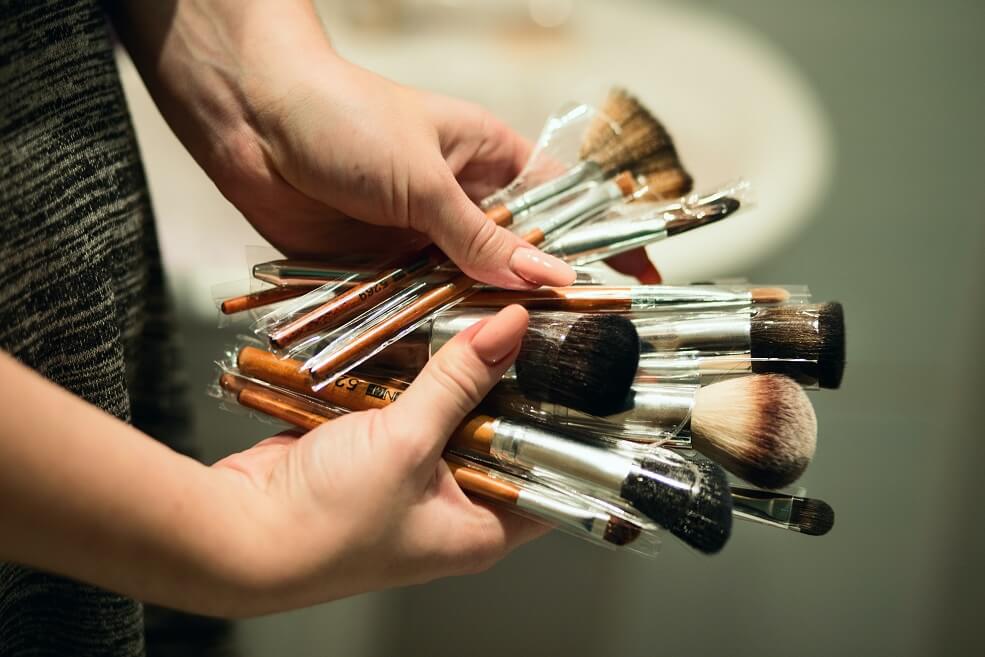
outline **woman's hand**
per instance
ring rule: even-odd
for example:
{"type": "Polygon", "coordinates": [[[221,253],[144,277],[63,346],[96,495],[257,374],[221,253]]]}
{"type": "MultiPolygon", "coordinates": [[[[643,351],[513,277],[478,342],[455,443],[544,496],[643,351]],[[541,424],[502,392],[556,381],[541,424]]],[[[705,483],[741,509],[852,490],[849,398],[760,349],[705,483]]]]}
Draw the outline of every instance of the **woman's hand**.
{"type": "Polygon", "coordinates": [[[2,410],[0,428],[0,560],[18,562],[72,577],[142,600],[192,612],[226,616],[243,616],[284,610],[387,587],[405,585],[486,568],[516,546],[546,531],[544,526],[464,496],[440,456],[449,434],[512,363],[526,327],[526,312],[515,305],[448,342],[396,402],[383,410],[355,413],[330,422],[299,438],[284,433],[208,468],[178,454],[47,381],[0,352],[0,400],[16,406],[2,410]]]}
{"type": "Polygon", "coordinates": [[[448,435],[500,378],[514,358],[526,326],[526,311],[514,305],[486,322],[470,328],[444,346],[397,402],[383,409],[346,415],[300,437],[280,434],[213,466],[244,488],[244,495],[261,499],[256,522],[272,541],[257,560],[255,588],[258,594],[240,596],[242,603],[233,613],[263,612],[313,603],[370,590],[417,583],[443,576],[475,572],[489,566],[513,548],[547,530],[500,507],[470,500],[461,491],[441,457],[448,435]]]}
{"type": "Polygon", "coordinates": [[[492,224],[473,202],[513,179],[529,155],[529,144],[478,106],[397,85],[345,61],[333,51],[309,2],[305,0],[216,0],[212,2],[181,0],[156,6],[117,0],[115,21],[160,109],[180,138],[221,191],[272,244],[291,256],[370,255],[381,252],[406,251],[422,244],[422,235],[436,243],[466,273],[485,282],[513,288],[569,284],[575,275],[568,265],[533,248],[508,231],[492,224]]]}

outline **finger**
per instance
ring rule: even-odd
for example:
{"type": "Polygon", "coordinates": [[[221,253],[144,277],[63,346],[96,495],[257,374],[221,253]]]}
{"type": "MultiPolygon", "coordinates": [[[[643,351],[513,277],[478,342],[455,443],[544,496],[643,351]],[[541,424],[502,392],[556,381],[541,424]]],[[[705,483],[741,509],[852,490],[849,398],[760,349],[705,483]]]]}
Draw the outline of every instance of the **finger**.
{"type": "Polygon", "coordinates": [[[654,285],[662,283],[662,277],[650,259],[644,247],[639,248],[614,256],[605,260],[608,265],[620,273],[635,277],[642,283],[646,285],[654,285]]]}
{"type": "Polygon", "coordinates": [[[531,246],[506,229],[498,227],[470,200],[449,171],[444,183],[428,205],[432,210],[421,228],[466,274],[481,281],[506,288],[525,289],[542,285],[558,286],[573,283],[575,276],[573,269],[558,258],[546,254],[531,246]]]}
{"type": "Polygon", "coordinates": [[[503,309],[497,315],[467,329],[443,346],[398,400],[383,410],[387,424],[403,443],[401,449],[425,464],[430,463],[432,468],[451,433],[500,379],[515,357],[527,326],[528,314],[522,307],[513,305],[503,309]]]}

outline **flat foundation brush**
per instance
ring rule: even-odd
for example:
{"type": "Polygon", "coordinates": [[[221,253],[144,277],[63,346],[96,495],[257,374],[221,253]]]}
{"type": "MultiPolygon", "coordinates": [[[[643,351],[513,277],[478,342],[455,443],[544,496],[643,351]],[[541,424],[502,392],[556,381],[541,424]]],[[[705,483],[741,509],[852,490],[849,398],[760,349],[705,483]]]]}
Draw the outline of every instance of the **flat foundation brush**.
{"type": "MultiPolygon", "coordinates": [[[[502,474],[494,476],[451,455],[446,460],[449,469],[459,487],[473,496],[511,506],[535,518],[558,526],[572,533],[603,541],[614,546],[624,546],[634,543],[643,532],[643,527],[629,519],[608,512],[602,507],[580,496],[576,498],[539,485],[502,474]]],[[[250,382],[227,373],[220,376],[220,386],[234,397],[239,404],[302,429],[310,431],[333,418],[323,410],[305,404],[302,400],[250,382]]]]}
{"type": "Polygon", "coordinates": [[[734,486],[731,488],[734,504],[733,514],[737,518],[813,536],[820,536],[829,532],[834,524],[834,512],[831,506],[822,500],[734,486]]]}
{"type": "MultiPolygon", "coordinates": [[[[695,464],[670,451],[657,448],[637,458],[614,452],[541,429],[505,419],[473,412],[454,432],[449,442],[450,448],[486,455],[499,462],[524,469],[541,468],[583,483],[621,499],[695,548],[705,552],[717,552],[727,540],[731,527],[731,498],[725,473],[712,463],[695,464]]],[[[247,362],[241,349],[238,363],[243,374],[274,383],[303,394],[310,394],[310,380],[294,368],[279,369],[274,381],[263,370],[265,360],[259,356],[251,363],[247,362]]],[[[332,385],[323,387],[315,393],[321,399],[344,407],[347,402],[357,404],[366,397],[350,395],[345,386],[332,385]]],[[[364,408],[348,406],[354,411],[364,408]]]]}

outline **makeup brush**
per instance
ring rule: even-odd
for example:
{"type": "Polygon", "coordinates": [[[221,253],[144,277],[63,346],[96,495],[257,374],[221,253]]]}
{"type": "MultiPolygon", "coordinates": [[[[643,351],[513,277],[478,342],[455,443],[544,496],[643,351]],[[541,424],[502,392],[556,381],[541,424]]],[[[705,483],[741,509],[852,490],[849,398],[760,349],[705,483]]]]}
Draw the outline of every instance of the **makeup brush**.
{"type": "Polygon", "coordinates": [[[815,414],[809,399],[796,383],[781,374],[747,376],[723,381],[708,386],[660,385],[635,386],[625,410],[603,417],[592,417],[562,406],[525,400],[510,392],[510,386],[498,386],[487,398],[487,404],[499,412],[544,418],[581,430],[587,430],[625,440],[664,440],[667,435],[689,434],[691,441],[667,445],[692,447],[743,479],[763,488],[779,488],[790,484],[803,473],[815,452],[817,431],[815,414]]]}
{"type": "Polygon", "coordinates": [[[751,371],[759,373],[782,373],[797,379],[817,382],[822,388],[836,388],[840,385],[845,363],[845,339],[844,316],[841,303],[831,302],[820,304],[794,304],[782,306],[757,305],[748,313],[724,313],[694,317],[669,317],[661,315],[633,320],[640,335],[643,352],[666,352],[678,350],[699,350],[710,353],[749,353],[751,371]]]}
{"type": "MultiPolygon", "coordinates": [[[[509,505],[540,519],[564,528],[574,533],[602,540],[614,546],[624,546],[633,543],[641,534],[643,528],[631,520],[606,512],[582,496],[575,497],[503,474],[491,475],[452,456],[446,462],[456,482],[465,491],[475,496],[509,505]]],[[[302,400],[250,382],[225,372],[220,378],[220,386],[235,397],[236,401],[243,406],[309,431],[332,419],[325,410],[307,405],[302,400]]]]}
{"type": "MultiPolygon", "coordinates": [[[[638,368],[640,344],[635,329],[629,320],[621,316],[608,314],[577,315],[570,313],[532,315],[514,366],[515,380],[526,395],[532,398],[560,404],[595,415],[612,413],[624,406],[638,368]]],[[[368,367],[413,377],[437,350],[460,331],[485,317],[487,313],[457,313],[441,314],[418,327],[414,332],[383,350],[367,363],[368,367]]],[[[301,367],[297,361],[282,360],[289,367],[301,367]]]]}
{"type": "Polygon", "coordinates": [[[287,300],[299,297],[310,291],[313,287],[273,287],[256,292],[229,298],[222,301],[220,307],[221,313],[229,315],[287,300]]]}
{"type": "Polygon", "coordinates": [[[832,529],[834,522],[834,512],[831,506],[819,499],[800,497],[786,494],[732,486],[731,490],[734,504],[733,515],[737,518],[814,536],[824,535],[832,529]]]}
{"type": "MultiPolygon", "coordinates": [[[[724,472],[712,463],[693,464],[671,451],[655,448],[637,459],[504,418],[472,412],[454,432],[449,442],[450,447],[486,455],[500,462],[523,469],[542,468],[590,485],[618,496],[649,518],[701,551],[716,552],[725,544],[731,528],[731,500],[724,472]]],[[[296,369],[289,367],[280,371],[278,383],[300,393],[310,390],[310,380],[296,369]]],[[[345,386],[330,385],[316,392],[319,398],[345,406],[345,399],[357,403],[366,397],[348,396],[345,386]]],[[[259,357],[249,366],[243,358],[245,349],[240,351],[239,364],[244,374],[268,381],[263,371],[264,359],[259,357]]]]}
{"type": "Polygon", "coordinates": [[[587,128],[579,149],[579,163],[563,173],[529,190],[502,204],[487,209],[488,215],[514,217],[583,183],[607,178],[622,170],[631,169],[639,162],[674,149],[672,139],[663,125],[625,89],[613,88],[609,93],[598,112],[587,128]]]}
{"type": "Polygon", "coordinates": [[[748,288],[724,286],[673,286],[665,285],[619,286],[587,285],[549,288],[544,287],[526,291],[500,290],[496,289],[480,290],[462,301],[460,307],[479,307],[498,308],[515,303],[521,304],[529,310],[557,310],[577,312],[638,312],[694,304],[771,304],[787,302],[790,298],[790,292],[782,287],[760,287],[748,288]]]}
{"type": "Polygon", "coordinates": [[[445,460],[457,483],[465,490],[472,494],[488,500],[504,503],[576,534],[602,540],[614,546],[624,546],[634,543],[644,530],[639,524],[601,509],[600,505],[591,503],[582,496],[561,495],[558,491],[490,469],[482,469],[456,455],[446,455],[445,460]]]}
{"type": "Polygon", "coordinates": [[[675,216],[657,216],[620,221],[616,220],[597,222],[574,229],[552,241],[542,250],[574,264],[587,265],[704,225],[724,219],[737,211],[741,205],[737,200],[727,197],[712,204],[698,207],[688,213],[675,216]]]}

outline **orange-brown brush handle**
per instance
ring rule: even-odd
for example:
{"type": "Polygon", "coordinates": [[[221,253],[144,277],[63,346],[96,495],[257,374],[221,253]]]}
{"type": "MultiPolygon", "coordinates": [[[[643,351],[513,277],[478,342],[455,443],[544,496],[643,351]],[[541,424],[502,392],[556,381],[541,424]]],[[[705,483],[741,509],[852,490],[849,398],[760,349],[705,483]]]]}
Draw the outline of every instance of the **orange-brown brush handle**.
{"type": "Polygon", "coordinates": [[[588,312],[629,310],[631,303],[631,287],[586,285],[549,288],[545,287],[527,291],[499,290],[479,290],[460,303],[464,307],[504,307],[511,304],[518,303],[529,309],[543,309],[588,312]]]}
{"type": "MultiPolygon", "coordinates": [[[[304,408],[300,401],[292,398],[247,382],[234,381],[235,377],[224,373],[219,384],[234,393],[239,404],[308,431],[312,430],[332,419],[313,410],[304,408]]],[[[515,503],[520,493],[520,487],[493,478],[479,470],[448,462],[448,466],[460,487],[464,490],[486,498],[511,504],[515,503]]]]}
{"type": "MultiPolygon", "coordinates": [[[[311,378],[300,370],[302,363],[298,360],[278,358],[275,354],[253,347],[242,347],[237,358],[237,365],[243,375],[285,388],[300,394],[314,397],[354,411],[358,411],[385,407],[397,399],[405,387],[396,381],[372,381],[353,376],[345,376],[317,391],[313,391],[311,378]]],[[[494,435],[492,428],[494,418],[474,412],[464,420],[454,431],[449,443],[462,448],[488,454],[494,435]]]]}
{"type": "Polygon", "coordinates": [[[336,381],[315,392],[311,387],[315,384],[308,375],[301,370],[303,363],[297,360],[278,358],[275,354],[253,347],[242,347],[237,356],[237,366],[243,375],[265,381],[301,394],[314,397],[356,411],[384,407],[396,399],[406,387],[399,382],[376,380],[371,381],[352,376],[341,377],[336,381]]]}
{"type": "Polygon", "coordinates": [[[327,360],[311,371],[312,377],[317,381],[326,380],[345,363],[359,355],[379,345],[407,326],[453,300],[459,295],[469,291],[477,282],[464,274],[460,274],[452,280],[429,290],[416,300],[388,317],[377,325],[363,332],[344,345],[335,350],[327,360]]]}
{"type": "Polygon", "coordinates": [[[311,291],[312,287],[275,287],[249,294],[230,298],[223,301],[220,307],[223,314],[232,314],[301,296],[311,291]]]}
{"type": "MultiPolygon", "coordinates": [[[[450,262],[442,251],[433,245],[412,256],[401,260],[396,266],[341,294],[332,300],[271,333],[268,337],[273,346],[282,348],[323,328],[335,328],[345,319],[370,308],[389,297],[409,283],[450,262]]],[[[511,224],[512,216],[503,208],[493,208],[486,213],[487,217],[499,226],[511,224]]]]}

